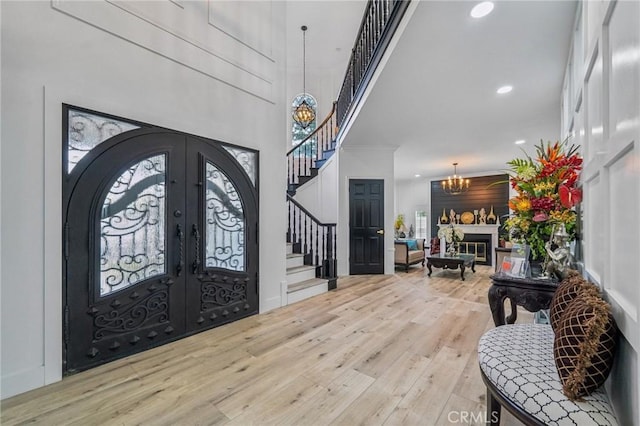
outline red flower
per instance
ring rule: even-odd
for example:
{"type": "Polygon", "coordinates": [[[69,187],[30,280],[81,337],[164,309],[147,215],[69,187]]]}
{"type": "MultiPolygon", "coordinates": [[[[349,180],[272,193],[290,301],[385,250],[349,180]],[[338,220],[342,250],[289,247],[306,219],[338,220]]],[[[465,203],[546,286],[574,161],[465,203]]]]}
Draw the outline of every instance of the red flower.
{"type": "Polygon", "coordinates": [[[571,208],[579,203],[582,199],[582,192],[580,188],[572,188],[564,184],[559,187],[558,191],[560,196],[561,204],[566,208],[571,208]]]}

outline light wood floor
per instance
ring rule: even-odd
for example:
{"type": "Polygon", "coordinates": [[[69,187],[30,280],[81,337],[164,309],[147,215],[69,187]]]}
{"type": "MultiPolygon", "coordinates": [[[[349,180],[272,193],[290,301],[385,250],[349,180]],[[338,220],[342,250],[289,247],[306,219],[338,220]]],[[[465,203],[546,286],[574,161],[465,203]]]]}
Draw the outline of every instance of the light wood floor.
{"type": "MultiPolygon", "coordinates": [[[[475,275],[468,270],[466,282],[462,282],[457,271],[435,270],[431,278],[426,277],[426,271],[418,265],[390,276],[356,276],[340,278],[337,290],[293,305],[249,318],[66,378],[60,382],[2,401],[0,422],[4,425],[24,423],[50,425],[209,425],[422,425],[479,424],[478,417],[485,411],[485,390],[479,374],[476,351],[477,342],[482,333],[493,326],[487,301],[490,267],[478,266],[475,275]],[[461,421],[466,411],[468,421],[461,421]]],[[[503,413],[503,424],[517,424],[516,420],[503,413]]],[[[532,315],[525,312],[518,321],[531,321],[532,315]]]]}

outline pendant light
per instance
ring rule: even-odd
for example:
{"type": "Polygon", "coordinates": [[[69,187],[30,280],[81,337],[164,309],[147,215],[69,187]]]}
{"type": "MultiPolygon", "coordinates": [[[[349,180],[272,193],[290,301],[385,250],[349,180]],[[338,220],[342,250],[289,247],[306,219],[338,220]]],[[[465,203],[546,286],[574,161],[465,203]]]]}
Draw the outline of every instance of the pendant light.
{"type": "Polygon", "coordinates": [[[303,25],[301,28],[303,34],[303,100],[299,105],[294,108],[292,116],[293,120],[301,127],[305,129],[315,120],[315,113],[312,107],[306,102],[306,34],[307,26],[303,25]]]}

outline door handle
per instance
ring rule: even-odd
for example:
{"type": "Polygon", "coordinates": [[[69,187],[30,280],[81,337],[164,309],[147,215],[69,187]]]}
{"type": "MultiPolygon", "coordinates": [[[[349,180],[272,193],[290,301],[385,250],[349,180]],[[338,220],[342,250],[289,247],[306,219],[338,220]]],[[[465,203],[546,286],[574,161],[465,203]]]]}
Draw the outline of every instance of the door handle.
{"type": "Polygon", "coordinates": [[[198,230],[197,224],[193,224],[192,229],[192,235],[194,236],[195,240],[195,258],[192,265],[192,273],[195,274],[197,273],[200,263],[200,234],[198,230]]]}
{"type": "Polygon", "coordinates": [[[376,233],[382,235],[384,234],[384,230],[382,229],[378,230],[377,229],[376,233]]]}
{"type": "Polygon", "coordinates": [[[180,277],[184,266],[184,231],[179,223],[177,226],[177,234],[179,242],[179,260],[176,266],[176,276],[180,277]]]}

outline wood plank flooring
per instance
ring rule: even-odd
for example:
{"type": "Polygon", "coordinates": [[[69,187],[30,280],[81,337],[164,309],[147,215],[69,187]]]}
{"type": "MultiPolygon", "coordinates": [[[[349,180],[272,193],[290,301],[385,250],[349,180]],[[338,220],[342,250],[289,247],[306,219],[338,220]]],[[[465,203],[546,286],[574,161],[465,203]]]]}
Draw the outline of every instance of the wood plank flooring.
{"type": "MultiPolygon", "coordinates": [[[[1,424],[82,425],[417,425],[482,424],[485,407],[485,388],[479,375],[476,350],[477,342],[482,333],[493,326],[487,300],[491,268],[477,265],[475,274],[467,270],[465,282],[459,280],[459,271],[436,270],[430,279],[419,265],[393,275],[340,277],[337,290],[262,315],[258,315],[68,377],[60,382],[2,401],[0,419],[1,424]]],[[[519,424],[507,413],[503,413],[503,425],[519,424]]],[[[520,311],[519,322],[532,320],[532,314],[520,311]]]]}

